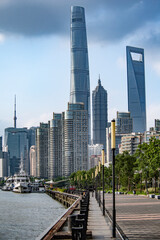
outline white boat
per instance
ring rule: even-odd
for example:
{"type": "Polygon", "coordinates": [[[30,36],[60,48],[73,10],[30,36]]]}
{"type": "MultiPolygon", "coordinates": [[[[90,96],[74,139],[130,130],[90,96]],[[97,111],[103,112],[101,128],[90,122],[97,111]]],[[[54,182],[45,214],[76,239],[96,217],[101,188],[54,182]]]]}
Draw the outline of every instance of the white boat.
{"type": "Polygon", "coordinates": [[[20,193],[30,193],[31,191],[30,181],[30,177],[25,172],[23,169],[23,158],[21,157],[20,171],[19,174],[15,174],[13,178],[14,179],[14,183],[13,192],[20,193]]]}
{"type": "Polygon", "coordinates": [[[20,193],[30,193],[31,191],[30,180],[29,176],[24,173],[25,174],[20,174],[14,175],[14,185],[13,192],[20,193]]]}
{"type": "Polygon", "coordinates": [[[13,189],[14,184],[14,180],[12,176],[10,178],[9,176],[6,180],[5,184],[2,188],[3,191],[12,191],[13,189]]]}

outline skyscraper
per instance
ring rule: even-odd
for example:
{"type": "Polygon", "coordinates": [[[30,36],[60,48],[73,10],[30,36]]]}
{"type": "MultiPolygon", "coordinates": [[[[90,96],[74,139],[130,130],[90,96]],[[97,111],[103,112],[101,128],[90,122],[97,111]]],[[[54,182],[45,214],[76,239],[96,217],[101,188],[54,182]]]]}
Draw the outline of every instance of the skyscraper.
{"type": "Polygon", "coordinates": [[[62,114],[54,113],[53,114],[53,118],[50,122],[49,130],[48,135],[48,173],[49,179],[57,178],[62,176],[62,120],[61,118],[62,114]]]}
{"type": "Polygon", "coordinates": [[[68,106],[68,110],[63,113],[63,119],[62,140],[62,150],[63,154],[62,161],[62,175],[67,177],[68,176],[73,172],[75,172],[79,170],[87,170],[88,168],[88,115],[87,110],[84,110],[84,105],[83,103],[79,103],[73,104],[69,103],[68,106]]]}
{"type": "Polygon", "coordinates": [[[80,103],[80,102],[84,103],[84,109],[88,111],[88,127],[89,143],[90,141],[90,135],[91,130],[90,117],[90,89],[89,68],[88,58],[87,37],[86,32],[85,17],[85,13],[84,8],[77,6],[72,6],[71,9],[71,72],[70,93],[70,103],[80,103]]]}
{"type": "Polygon", "coordinates": [[[144,59],[144,50],[140,48],[137,48],[128,46],[126,47],[127,59],[127,73],[128,93],[128,110],[131,114],[131,118],[133,119],[133,131],[136,132],[142,132],[146,131],[146,110],[145,89],[145,80],[144,59]]]}
{"type": "Polygon", "coordinates": [[[30,175],[36,177],[37,175],[37,168],[36,153],[36,146],[34,145],[33,144],[30,148],[30,175]]]}
{"type": "Polygon", "coordinates": [[[103,87],[101,84],[101,80],[99,79],[98,81],[98,85],[94,91],[92,93],[92,108],[93,126],[93,144],[103,144],[104,149],[106,150],[106,130],[108,121],[108,117],[107,100],[107,92],[103,87]]]}
{"type": "Polygon", "coordinates": [[[37,128],[36,133],[36,147],[37,165],[37,177],[46,178],[48,178],[48,132],[49,124],[45,123],[40,123],[40,127],[37,128]]]}
{"type": "Polygon", "coordinates": [[[28,132],[27,128],[6,128],[5,131],[5,137],[4,142],[5,152],[6,150],[9,154],[9,163],[10,175],[14,175],[14,174],[19,172],[19,170],[21,158],[23,155],[23,165],[24,169],[28,174],[29,172],[29,147],[28,132]]]}
{"type": "Polygon", "coordinates": [[[125,134],[132,133],[133,131],[133,122],[131,117],[130,116],[130,112],[118,112],[117,110],[116,126],[116,134],[125,134]]]}

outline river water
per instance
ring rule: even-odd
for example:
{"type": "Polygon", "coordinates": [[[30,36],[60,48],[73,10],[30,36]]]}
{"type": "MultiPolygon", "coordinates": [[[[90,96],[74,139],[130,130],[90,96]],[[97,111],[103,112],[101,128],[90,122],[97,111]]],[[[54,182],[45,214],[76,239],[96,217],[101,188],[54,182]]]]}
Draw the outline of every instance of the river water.
{"type": "Polygon", "coordinates": [[[38,236],[59,218],[66,210],[63,205],[58,202],[54,200],[46,194],[44,193],[17,194],[17,193],[1,191],[0,189],[0,240],[33,240],[38,236]]]}

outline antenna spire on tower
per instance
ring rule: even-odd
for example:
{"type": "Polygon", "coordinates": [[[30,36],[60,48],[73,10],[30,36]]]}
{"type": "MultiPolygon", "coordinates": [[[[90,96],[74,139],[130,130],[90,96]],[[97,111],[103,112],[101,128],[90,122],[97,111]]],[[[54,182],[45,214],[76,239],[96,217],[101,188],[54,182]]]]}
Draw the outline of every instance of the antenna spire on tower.
{"type": "Polygon", "coordinates": [[[14,128],[16,128],[16,119],[17,121],[16,112],[16,94],[15,96],[14,109],[14,128]]]}

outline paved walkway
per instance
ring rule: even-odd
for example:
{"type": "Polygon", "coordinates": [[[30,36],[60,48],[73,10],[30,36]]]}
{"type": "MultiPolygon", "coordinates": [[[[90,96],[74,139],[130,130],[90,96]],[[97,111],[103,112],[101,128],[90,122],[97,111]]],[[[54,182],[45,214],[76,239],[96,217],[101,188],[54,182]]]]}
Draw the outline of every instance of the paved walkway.
{"type": "MultiPolygon", "coordinates": [[[[111,238],[112,234],[112,227],[108,219],[105,219],[99,206],[94,196],[93,198],[91,193],[90,198],[89,212],[88,219],[88,225],[87,229],[90,231],[92,231],[92,239],[104,239],[109,240],[114,238],[111,238]]],[[[118,239],[117,237],[116,239],[118,239]]]]}
{"type": "MultiPolygon", "coordinates": [[[[130,195],[116,195],[116,219],[118,224],[130,240],[154,240],[152,239],[160,240],[160,200],[155,199],[151,199],[144,196],[130,195]]],[[[112,213],[112,194],[105,194],[105,207],[110,211],[108,212],[112,213]]]]}

